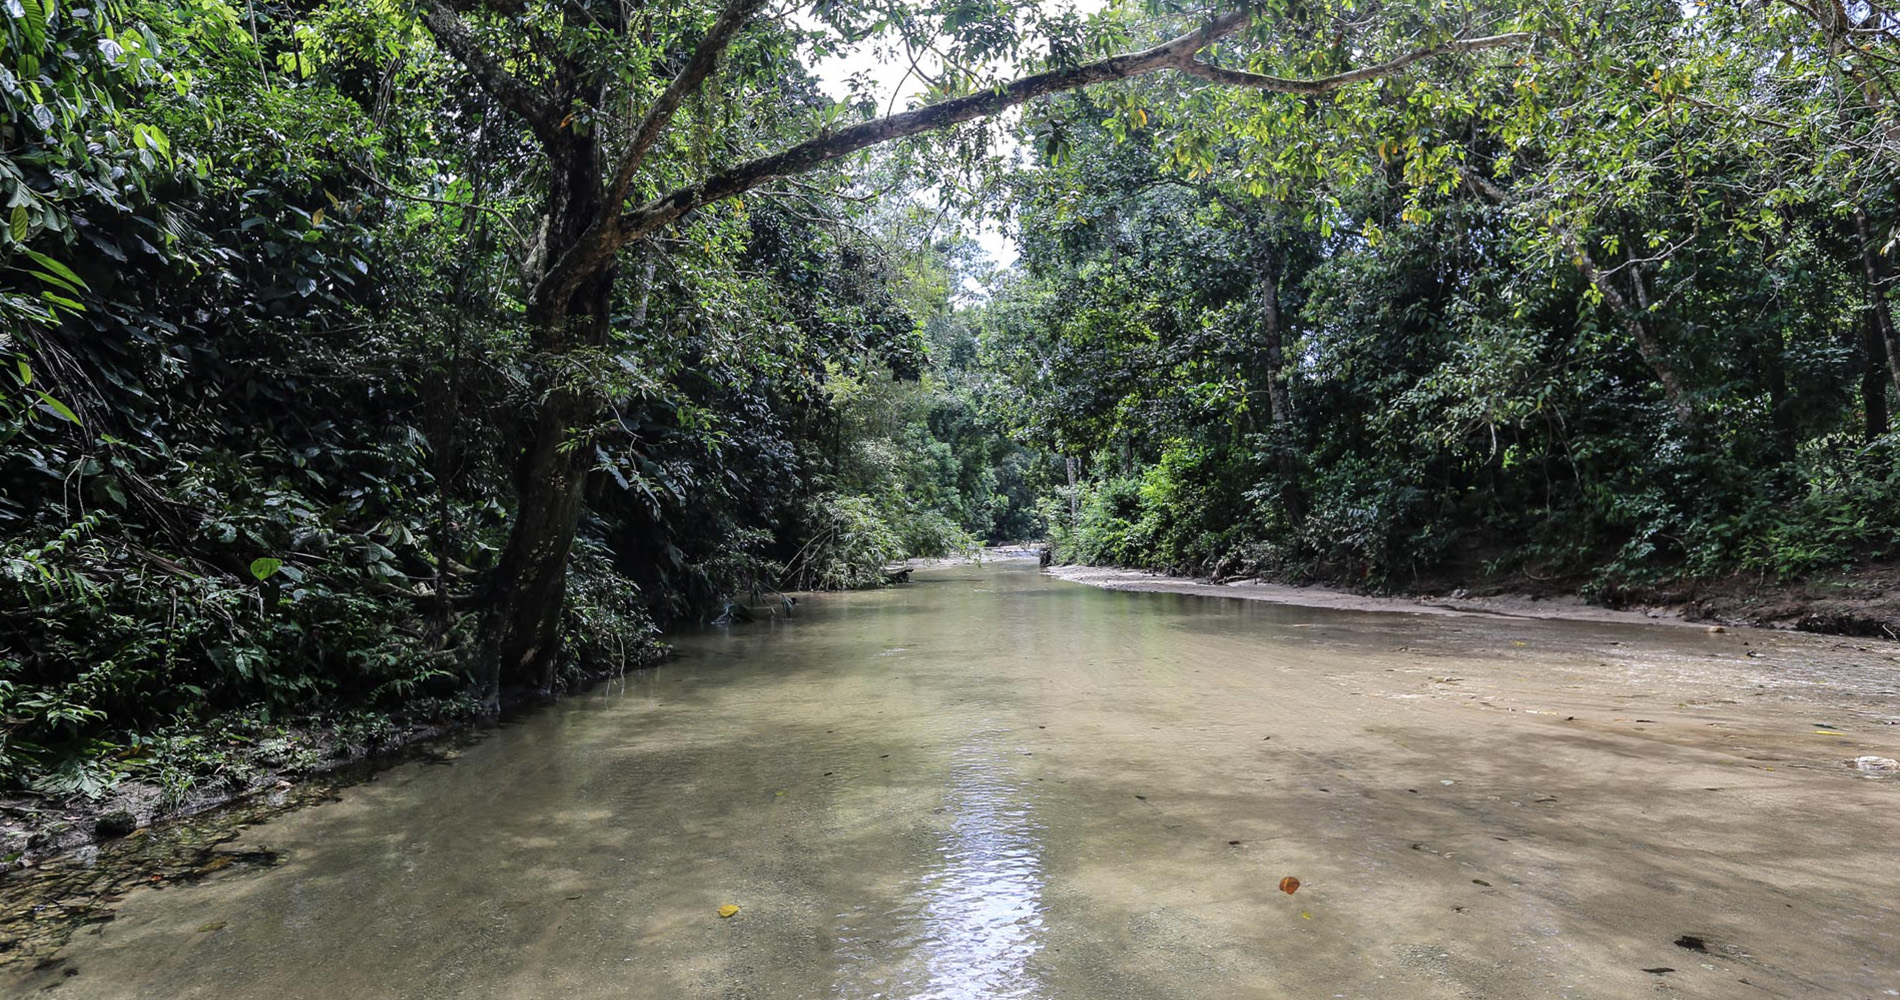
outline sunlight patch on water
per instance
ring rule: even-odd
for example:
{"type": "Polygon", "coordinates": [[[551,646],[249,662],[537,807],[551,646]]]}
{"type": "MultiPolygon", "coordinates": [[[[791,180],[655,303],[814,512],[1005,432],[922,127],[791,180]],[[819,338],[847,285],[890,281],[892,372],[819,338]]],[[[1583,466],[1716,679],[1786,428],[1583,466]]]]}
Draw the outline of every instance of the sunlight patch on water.
{"type": "MultiPolygon", "coordinates": [[[[1043,996],[1043,982],[1031,960],[1043,949],[1044,913],[1043,827],[1037,820],[1010,763],[1010,752],[988,742],[1001,733],[981,733],[957,751],[952,760],[944,808],[951,824],[940,836],[932,866],[918,878],[913,907],[888,915],[885,930],[904,955],[880,975],[869,971],[877,966],[846,961],[841,968],[865,975],[857,982],[839,982],[833,992],[838,997],[931,1000],[1023,1000],[1043,996]]],[[[839,928],[840,958],[876,942],[876,927],[839,928]]],[[[868,914],[846,914],[846,921],[863,921],[868,914]]]]}

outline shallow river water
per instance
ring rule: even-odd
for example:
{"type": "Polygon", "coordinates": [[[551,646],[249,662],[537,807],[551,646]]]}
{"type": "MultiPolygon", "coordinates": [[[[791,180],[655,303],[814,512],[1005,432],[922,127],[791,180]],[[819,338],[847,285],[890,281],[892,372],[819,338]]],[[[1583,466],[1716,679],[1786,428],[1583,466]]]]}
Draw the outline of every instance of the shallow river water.
{"type": "Polygon", "coordinates": [[[1860,756],[1900,757],[1900,646],[1793,635],[1466,617],[1341,612],[1161,594],[1113,593],[1044,578],[1028,563],[927,571],[897,590],[808,598],[799,619],[681,637],[679,658],[502,728],[443,762],[409,764],[246,833],[233,849],[281,851],[283,863],[127,897],[114,920],[82,930],[52,963],[0,980],[0,995],[75,998],[738,998],[818,1000],[1033,998],[1900,997],[1900,781],[1850,766],[1860,756]]]}

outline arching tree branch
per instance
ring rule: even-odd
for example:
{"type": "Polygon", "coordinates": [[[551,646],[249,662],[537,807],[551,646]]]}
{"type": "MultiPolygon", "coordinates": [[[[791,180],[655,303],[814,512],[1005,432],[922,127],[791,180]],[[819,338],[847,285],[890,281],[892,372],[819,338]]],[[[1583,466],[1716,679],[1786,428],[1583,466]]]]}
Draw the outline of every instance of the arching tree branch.
{"type": "Polygon", "coordinates": [[[438,43],[498,102],[521,117],[545,147],[550,149],[559,144],[560,136],[558,109],[539,92],[510,73],[486,49],[467,24],[445,0],[424,0],[418,12],[438,43]]]}
{"type": "Polygon", "coordinates": [[[1250,23],[1249,14],[1237,11],[1215,19],[1203,27],[1146,50],[1028,76],[991,89],[827,133],[775,154],[735,166],[693,185],[683,187],[627,212],[620,221],[618,243],[635,240],[699,207],[742,193],[770,179],[809,171],[874,145],[989,116],[1045,95],[1171,69],[1202,75],[1199,69],[1221,73],[1219,82],[1299,93],[1322,93],[1354,83],[1395,75],[1418,61],[1438,55],[1525,44],[1535,36],[1525,32],[1446,42],[1370,67],[1316,80],[1290,80],[1224,71],[1197,61],[1196,55],[1214,41],[1238,32],[1250,23]]]}
{"type": "Polygon", "coordinates": [[[1199,76],[1219,74],[1217,82],[1294,93],[1323,93],[1354,83],[1395,75],[1417,62],[1434,56],[1524,44],[1535,36],[1526,32],[1450,41],[1420,49],[1385,63],[1317,80],[1291,80],[1223,70],[1200,63],[1195,56],[1215,41],[1239,32],[1251,24],[1252,14],[1237,10],[1217,17],[1199,28],[1148,49],[1030,75],[983,91],[829,132],[776,153],[731,167],[606,220],[553,264],[535,295],[538,299],[569,294],[583,276],[602,266],[619,247],[647,236],[696,209],[742,193],[773,179],[807,172],[875,145],[990,116],[1042,96],[1173,69],[1199,76]]]}
{"type": "Polygon", "coordinates": [[[734,36],[764,4],[766,0],[731,0],[704,37],[688,62],[646,113],[625,150],[608,189],[607,205],[618,207],[624,199],[634,177],[649,151],[666,129],[683,100],[699,89],[717,64],[719,57],[734,36]]]}
{"type": "Polygon", "coordinates": [[[1449,41],[1410,52],[1386,62],[1321,78],[1307,79],[1284,78],[1222,68],[1199,60],[1196,53],[1190,53],[1175,66],[1182,72],[1221,84],[1296,95],[1317,96],[1357,83],[1393,76],[1418,62],[1438,56],[1527,44],[1536,37],[1532,32],[1518,32],[1449,41]]]}

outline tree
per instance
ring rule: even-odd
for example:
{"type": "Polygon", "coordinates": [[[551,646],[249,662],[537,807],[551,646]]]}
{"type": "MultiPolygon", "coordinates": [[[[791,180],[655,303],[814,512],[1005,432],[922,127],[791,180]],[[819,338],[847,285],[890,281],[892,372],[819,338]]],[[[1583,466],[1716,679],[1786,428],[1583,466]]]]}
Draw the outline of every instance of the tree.
{"type": "MultiPolygon", "coordinates": [[[[1241,52],[1272,37],[1273,20],[1243,11],[1212,14],[1200,25],[1147,48],[1081,62],[1067,46],[1056,46],[1046,69],[994,84],[962,70],[933,104],[840,127],[824,117],[801,138],[779,122],[763,139],[785,143],[778,150],[700,172],[681,171],[679,115],[689,103],[735,97],[747,81],[765,76],[786,51],[785,26],[772,26],[743,72],[732,74],[725,95],[708,95],[707,86],[763,7],[763,0],[732,0],[711,17],[694,7],[520,0],[424,0],[420,15],[439,45],[532,136],[546,165],[548,183],[526,263],[524,320],[541,363],[533,430],[519,464],[516,508],[510,536],[496,575],[479,682],[491,695],[505,679],[547,687],[555,662],[566,567],[593,458],[573,437],[600,415],[600,399],[566,363],[606,344],[622,249],[649,240],[694,212],[745,194],[775,179],[806,173],[876,145],[980,119],[1050,94],[1169,70],[1224,86],[1314,96],[1401,73],[1423,59],[1527,44],[1529,34],[1444,35],[1382,62],[1310,78],[1275,76],[1224,67],[1202,55],[1224,40],[1241,52]]],[[[944,35],[973,55],[995,55],[999,30],[1013,51],[1022,41],[1015,10],[880,11],[884,29],[922,23],[944,35]]]]}

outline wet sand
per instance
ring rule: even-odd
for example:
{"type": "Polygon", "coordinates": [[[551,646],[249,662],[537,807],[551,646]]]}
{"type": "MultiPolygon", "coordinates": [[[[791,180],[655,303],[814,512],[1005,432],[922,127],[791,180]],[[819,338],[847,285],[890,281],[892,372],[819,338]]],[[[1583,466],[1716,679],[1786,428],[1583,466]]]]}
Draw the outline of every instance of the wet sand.
{"type": "Polygon", "coordinates": [[[290,998],[1029,998],[1900,997],[1900,776],[1849,766],[1859,756],[1900,757],[1900,647],[1795,634],[1644,628],[1602,623],[1332,610],[1169,594],[1109,592],[1050,579],[1018,563],[919,571],[908,588],[812,598],[800,619],[683,638],[681,658],[510,726],[442,764],[416,763],[247,833],[232,849],[281,851],[283,863],[128,897],[115,920],[83,931],[47,967],[0,980],[2,996],[290,998]]]}
{"type": "Polygon", "coordinates": [[[1349,611],[1391,611],[1420,614],[1473,615],[1627,624],[1660,624],[1707,628],[1709,623],[1686,620],[1676,608],[1628,610],[1606,608],[1586,603],[1577,595],[1537,598],[1511,595],[1481,596],[1371,596],[1325,586],[1298,586],[1248,578],[1220,583],[1124,568],[1068,565],[1051,567],[1047,572],[1056,578],[1112,590],[1147,593],[1169,593],[1257,601],[1349,611]]]}

